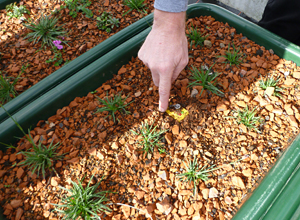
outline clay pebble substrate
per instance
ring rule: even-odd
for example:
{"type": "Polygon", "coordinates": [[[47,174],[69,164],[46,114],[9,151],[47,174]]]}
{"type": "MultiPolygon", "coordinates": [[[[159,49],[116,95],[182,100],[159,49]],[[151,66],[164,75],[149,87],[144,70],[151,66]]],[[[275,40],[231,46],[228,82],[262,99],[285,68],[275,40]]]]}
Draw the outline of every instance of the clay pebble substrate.
{"type": "Polygon", "coordinates": [[[179,103],[189,111],[189,115],[180,123],[165,113],[158,112],[158,89],[152,82],[150,71],[136,58],[120,69],[118,74],[98,88],[95,94],[90,93],[85,97],[77,97],[69,105],[57,110],[56,114],[44,121],[40,121],[31,133],[35,141],[42,140],[44,144],[48,144],[53,140],[61,143],[59,153],[67,153],[64,160],[54,164],[58,177],[52,172],[47,174],[47,179],[43,180],[27,171],[26,167],[13,166],[25,159],[17,151],[30,149],[30,144],[22,139],[17,145],[16,150],[10,148],[4,153],[0,152],[0,199],[4,212],[8,219],[60,219],[56,212],[51,212],[54,207],[51,203],[59,203],[61,198],[67,194],[57,186],[71,187],[70,180],[76,181],[86,175],[85,182],[94,174],[94,183],[104,175],[106,175],[98,190],[108,190],[118,193],[107,195],[113,203],[129,204],[137,209],[116,205],[111,205],[113,212],[100,215],[102,219],[145,219],[148,214],[154,219],[231,219],[242,203],[251,193],[270,168],[299,132],[299,75],[300,69],[292,62],[281,59],[270,51],[252,42],[229,26],[209,16],[187,20],[188,29],[192,24],[208,34],[207,40],[211,41],[212,47],[197,47],[190,51],[191,58],[188,65],[175,82],[171,91],[170,104],[179,103]],[[212,70],[222,74],[218,77],[219,88],[225,93],[223,98],[206,91],[200,96],[190,97],[193,89],[202,90],[198,87],[187,87],[189,82],[189,68],[193,65],[199,68],[204,65],[210,66],[216,62],[212,70]],[[166,154],[160,154],[156,151],[150,155],[145,155],[138,144],[140,137],[133,134],[131,130],[138,131],[144,122],[156,125],[161,129],[168,129],[162,141],[166,149],[166,154]],[[221,168],[212,173],[206,183],[200,180],[197,186],[197,197],[193,196],[193,184],[179,181],[176,175],[185,172],[185,163],[195,157],[199,160],[199,167],[214,165],[221,168]],[[117,112],[116,117],[119,121],[115,125],[111,118],[106,118],[107,112],[95,113],[97,107],[101,107],[96,97],[104,98],[107,92],[110,96],[121,92],[123,97],[129,96],[126,103],[132,102],[127,109],[132,114],[124,115],[117,112]],[[247,104],[250,110],[256,107],[257,115],[264,119],[258,127],[260,133],[238,124],[235,119],[227,116],[232,116],[234,110],[243,109],[247,104]],[[279,86],[284,88],[281,97],[263,95],[264,91],[259,88],[258,81],[270,76],[281,77],[279,86]],[[222,59],[217,57],[227,52],[227,45],[232,42],[246,55],[240,67],[223,63],[222,59]]]}

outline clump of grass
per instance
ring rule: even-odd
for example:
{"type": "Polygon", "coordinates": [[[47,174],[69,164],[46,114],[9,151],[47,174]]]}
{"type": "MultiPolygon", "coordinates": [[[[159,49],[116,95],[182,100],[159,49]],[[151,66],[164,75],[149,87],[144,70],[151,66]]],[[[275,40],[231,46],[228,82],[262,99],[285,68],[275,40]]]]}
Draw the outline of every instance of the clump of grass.
{"type": "Polygon", "coordinates": [[[153,129],[153,123],[150,127],[148,124],[149,123],[142,123],[140,130],[140,132],[138,133],[132,130],[132,133],[136,135],[141,135],[141,140],[138,140],[138,144],[143,147],[144,154],[149,153],[153,153],[155,148],[157,148],[160,153],[164,153],[166,151],[161,143],[161,142],[162,137],[160,136],[166,132],[166,130],[162,130],[158,131],[156,130],[157,126],[156,125],[153,129]]]}
{"type": "Polygon", "coordinates": [[[218,73],[213,73],[211,70],[213,66],[213,65],[208,69],[206,70],[202,69],[198,69],[194,66],[193,65],[191,70],[190,68],[190,72],[191,76],[190,79],[193,80],[188,86],[190,87],[197,86],[202,86],[202,89],[200,95],[200,97],[205,88],[206,89],[219,96],[223,96],[225,94],[219,90],[215,85],[216,84],[215,80],[218,75],[221,75],[218,73]]]}
{"type": "Polygon", "coordinates": [[[241,63],[243,62],[243,56],[245,56],[241,53],[240,53],[239,49],[240,48],[236,49],[233,42],[232,44],[233,50],[230,50],[230,42],[228,46],[228,50],[223,57],[225,57],[227,60],[225,62],[230,64],[230,66],[233,65],[237,65],[237,66],[241,63]]]}
{"type": "Polygon", "coordinates": [[[146,13],[145,9],[144,9],[146,5],[144,2],[146,0],[123,0],[123,4],[129,7],[130,9],[126,12],[123,14],[123,16],[135,9],[140,12],[141,12],[142,9],[144,13],[146,13]]]}
{"type": "Polygon", "coordinates": [[[275,96],[281,97],[281,93],[279,93],[283,91],[283,88],[281,88],[278,86],[277,85],[281,78],[279,77],[275,80],[272,76],[271,78],[267,78],[264,82],[264,80],[260,80],[259,83],[259,87],[264,90],[266,90],[268,86],[269,87],[273,87],[275,88],[274,93],[275,96]]]}
{"type": "Polygon", "coordinates": [[[111,13],[107,12],[104,11],[99,18],[98,16],[97,19],[97,25],[100,30],[103,30],[107,32],[108,33],[110,33],[112,29],[116,26],[117,27],[119,27],[119,20],[111,15],[111,13]]]}
{"type": "Polygon", "coordinates": [[[44,146],[40,140],[36,146],[30,133],[29,131],[28,134],[27,138],[32,145],[32,151],[28,152],[24,151],[22,151],[16,154],[21,154],[25,156],[25,160],[20,163],[19,164],[19,165],[24,166],[28,166],[28,169],[33,173],[37,172],[37,176],[39,176],[41,171],[44,179],[45,179],[46,170],[51,169],[55,170],[53,166],[53,162],[57,160],[61,160],[63,157],[63,155],[59,155],[56,151],[57,149],[60,145],[60,143],[54,144],[53,143],[53,139],[52,141],[48,147],[44,146]]]}
{"type": "Polygon", "coordinates": [[[202,33],[198,32],[197,27],[195,28],[192,26],[189,30],[187,35],[190,40],[190,43],[191,49],[194,44],[196,48],[199,44],[199,46],[203,46],[203,44],[205,40],[208,36],[209,35],[203,36],[205,34],[200,34],[202,33]]]}
{"type": "Polygon", "coordinates": [[[63,219],[69,220],[80,219],[88,220],[93,219],[100,219],[97,213],[106,212],[111,212],[111,209],[105,203],[109,201],[109,200],[106,196],[107,193],[110,193],[110,191],[105,191],[95,192],[103,179],[103,177],[96,185],[90,186],[93,176],[92,176],[88,183],[85,189],[82,184],[83,180],[81,181],[78,180],[78,184],[75,182],[71,181],[73,188],[69,189],[63,187],[59,187],[68,192],[68,196],[62,199],[62,204],[51,204],[58,207],[54,210],[63,215],[63,219]]]}
{"type": "MultiPolygon", "coordinates": [[[[28,168],[32,173],[33,175],[37,170],[37,176],[39,176],[41,171],[44,179],[45,179],[45,175],[47,170],[52,170],[52,169],[56,172],[53,166],[54,162],[54,161],[63,159],[63,155],[59,155],[56,151],[57,149],[60,145],[60,143],[54,144],[53,145],[53,139],[48,147],[44,146],[40,140],[38,144],[35,144],[35,143],[31,135],[29,130],[28,129],[28,134],[27,136],[23,129],[20,125],[6,110],[2,105],[0,105],[9,116],[14,122],[21,131],[32,146],[32,151],[21,151],[16,154],[21,154],[25,156],[25,160],[19,163],[18,165],[24,166],[28,166],[28,168]]],[[[9,147],[13,147],[11,145],[3,144],[9,147]]]]}
{"type": "Polygon", "coordinates": [[[209,173],[221,168],[215,168],[214,169],[215,165],[213,165],[207,168],[207,165],[206,165],[201,168],[200,168],[196,157],[194,157],[194,159],[190,161],[188,165],[185,163],[184,163],[186,170],[186,172],[184,173],[178,174],[177,177],[181,181],[190,182],[188,183],[193,183],[194,187],[193,190],[194,196],[197,195],[197,186],[200,180],[205,181],[207,181],[209,178],[209,173]]]}
{"type": "Polygon", "coordinates": [[[10,78],[12,77],[5,77],[0,71],[0,104],[3,104],[9,101],[14,98],[17,94],[16,89],[15,91],[15,86],[17,83],[19,79],[19,76],[14,79],[12,83],[10,83],[10,78]]]}
{"type": "Polygon", "coordinates": [[[36,21],[36,23],[32,22],[28,24],[24,24],[24,26],[32,31],[32,32],[28,33],[26,37],[24,37],[29,39],[29,41],[34,41],[34,44],[39,42],[40,41],[42,42],[42,46],[46,45],[54,47],[53,41],[55,41],[60,35],[60,37],[65,35],[67,31],[64,31],[62,27],[57,25],[58,19],[58,18],[53,17],[45,15],[42,15],[39,20],[36,21]]]}
{"type": "Polygon", "coordinates": [[[247,106],[242,110],[238,110],[233,117],[234,118],[235,118],[238,124],[243,124],[248,128],[251,130],[252,129],[259,133],[261,133],[260,132],[257,127],[257,124],[261,123],[261,117],[257,116],[255,116],[257,112],[255,111],[256,109],[255,107],[251,112],[248,108],[248,106],[247,106]]]}
{"type": "Polygon", "coordinates": [[[8,5],[6,5],[6,8],[7,16],[9,16],[9,19],[14,18],[12,17],[18,18],[22,17],[25,14],[30,14],[29,10],[24,5],[20,5],[19,7],[15,4],[17,3],[12,3],[8,5]]]}
{"type": "Polygon", "coordinates": [[[128,105],[132,103],[132,102],[125,104],[125,102],[129,95],[127,97],[123,98],[122,98],[121,94],[116,94],[118,95],[114,95],[112,98],[107,97],[103,99],[102,99],[98,97],[97,98],[100,103],[104,105],[104,107],[99,108],[95,111],[97,112],[101,112],[108,111],[109,113],[112,117],[114,122],[116,121],[115,114],[118,111],[124,110],[122,111],[126,114],[130,114],[130,112],[126,110],[126,108],[128,105]]]}

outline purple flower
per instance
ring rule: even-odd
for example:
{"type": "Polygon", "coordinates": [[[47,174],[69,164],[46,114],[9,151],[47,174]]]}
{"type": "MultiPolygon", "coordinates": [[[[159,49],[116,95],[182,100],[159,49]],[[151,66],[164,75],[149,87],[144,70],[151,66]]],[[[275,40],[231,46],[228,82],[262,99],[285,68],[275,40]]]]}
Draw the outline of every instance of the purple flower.
{"type": "Polygon", "coordinates": [[[54,40],[53,43],[57,48],[57,49],[61,50],[59,49],[63,49],[63,46],[59,44],[61,44],[61,41],[59,40],[54,40]]]}
{"type": "Polygon", "coordinates": [[[53,44],[56,46],[61,44],[61,41],[59,40],[55,40],[54,39],[53,44]]]}
{"type": "Polygon", "coordinates": [[[63,50],[63,46],[61,45],[56,45],[57,49],[61,50],[62,48],[63,50]]]}

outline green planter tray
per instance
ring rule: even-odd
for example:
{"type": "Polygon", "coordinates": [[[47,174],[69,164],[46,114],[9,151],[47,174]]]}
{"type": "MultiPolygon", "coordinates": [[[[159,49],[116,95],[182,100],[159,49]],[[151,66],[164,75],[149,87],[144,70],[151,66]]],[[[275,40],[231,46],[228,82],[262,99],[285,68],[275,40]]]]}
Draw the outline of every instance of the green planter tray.
{"type": "Polygon", "coordinates": [[[6,7],[6,5],[8,5],[15,2],[17,3],[21,0],[0,0],[0,10],[7,8],[6,7]]]}
{"type": "MultiPolygon", "coordinates": [[[[76,73],[93,62],[98,59],[105,54],[139,33],[150,26],[148,25],[151,24],[154,16],[150,14],[131,25],[125,28],[106,40],[102,42],[85,53],[73,60],[56,71],[21,94],[9,102],[4,106],[7,111],[11,114],[15,113],[45,93],[53,88],[57,85],[76,73]]],[[[7,119],[8,117],[4,110],[0,108],[0,123],[7,119]]]]}
{"type": "MultiPolygon", "coordinates": [[[[40,120],[45,120],[49,117],[55,114],[56,110],[68,104],[77,96],[83,96],[100,86],[100,84],[111,78],[113,74],[117,73],[118,69],[129,61],[132,56],[136,56],[140,47],[150,30],[150,27],[95,61],[33,101],[15,114],[13,116],[25,130],[34,125],[40,120]]],[[[251,196],[233,218],[238,220],[243,219],[247,220],[252,219],[299,219],[300,213],[299,202],[300,192],[299,175],[300,150],[299,137],[297,137],[293,144],[287,149],[251,196]],[[283,200],[287,204],[281,205],[283,200]]],[[[289,59],[300,65],[300,48],[289,42],[226,10],[214,5],[206,4],[196,4],[189,6],[187,13],[188,18],[204,15],[210,15],[220,21],[226,22],[231,26],[236,28],[237,32],[242,33],[250,39],[263,46],[268,49],[273,49],[276,54],[283,58],[289,59]]],[[[12,143],[17,140],[13,136],[22,136],[18,128],[11,119],[6,119],[0,126],[0,142],[12,143]]]]}

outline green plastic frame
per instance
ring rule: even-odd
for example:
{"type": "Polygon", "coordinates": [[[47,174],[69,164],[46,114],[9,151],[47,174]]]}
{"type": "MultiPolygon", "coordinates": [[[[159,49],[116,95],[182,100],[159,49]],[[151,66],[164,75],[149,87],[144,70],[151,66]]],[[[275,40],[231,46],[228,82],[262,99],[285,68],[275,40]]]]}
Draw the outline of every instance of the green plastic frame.
{"type": "MultiPolygon", "coordinates": [[[[56,110],[66,105],[76,97],[85,95],[89,92],[97,88],[104,82],[112,77],[122,65],[128,63],[132,56],[136,56],[140,47],[150,30],[150,27],[105,55],[95,61],[46,93],[29,104],[15,114],[13,116],[25,130],[34,125],[40,120],[45,120],[56,112],[56,110]]],[[[239,220],[243,219],[247,220],[266,219],[299,219],[300,215],[299,201],[300,189],[299,179],[300,145],[300,137],[298,136],[290,147],[286,150],[251,196],[233,218],[239,220]],[[283,200],[288,204],[282,205],[283,200]]],[[[300,49],[299,47],[228,11],[217,6],[209,4],[195,4],[188,7],[187,16],[190,18],[202,15],[210,15],[221,21],[226,22],[230,25],[236,28],[237,32],[243,33],[245,36],[268,49],[273,49],[275,53],[284,58],[300,64],[300,49]]],[[[20,132],[11,119],[6,119],[0,126],[0,142],[12,143],[17,140],[11,136],[23,136],[20,132]]]]}
{"type": "Polygon", "coordinates": [[[6,5],[16,2],[19,2],[21,0],[0,0],[0,10],[7,8],[6,7],[6,5]]]}
{"type": "MultiPolygon", "coordinates": [[[[149,24],[152,24],[153,18],[153,14],[150,14],[131,25],[125,28],[120,31],[91,49],[70,62],[59,69],[18,96],[3,106],[11,114],[13,114],[20,110],[27,105],[53,88],[57,85],[61,83],[65,80],[93,62],[98,59],[105,54],[118,46],[131,38],[142,31],[149,27],[149,24]]],[[[8,117],[5,111],[0,108],[0,123],[7,119],[8,117]]]]}

